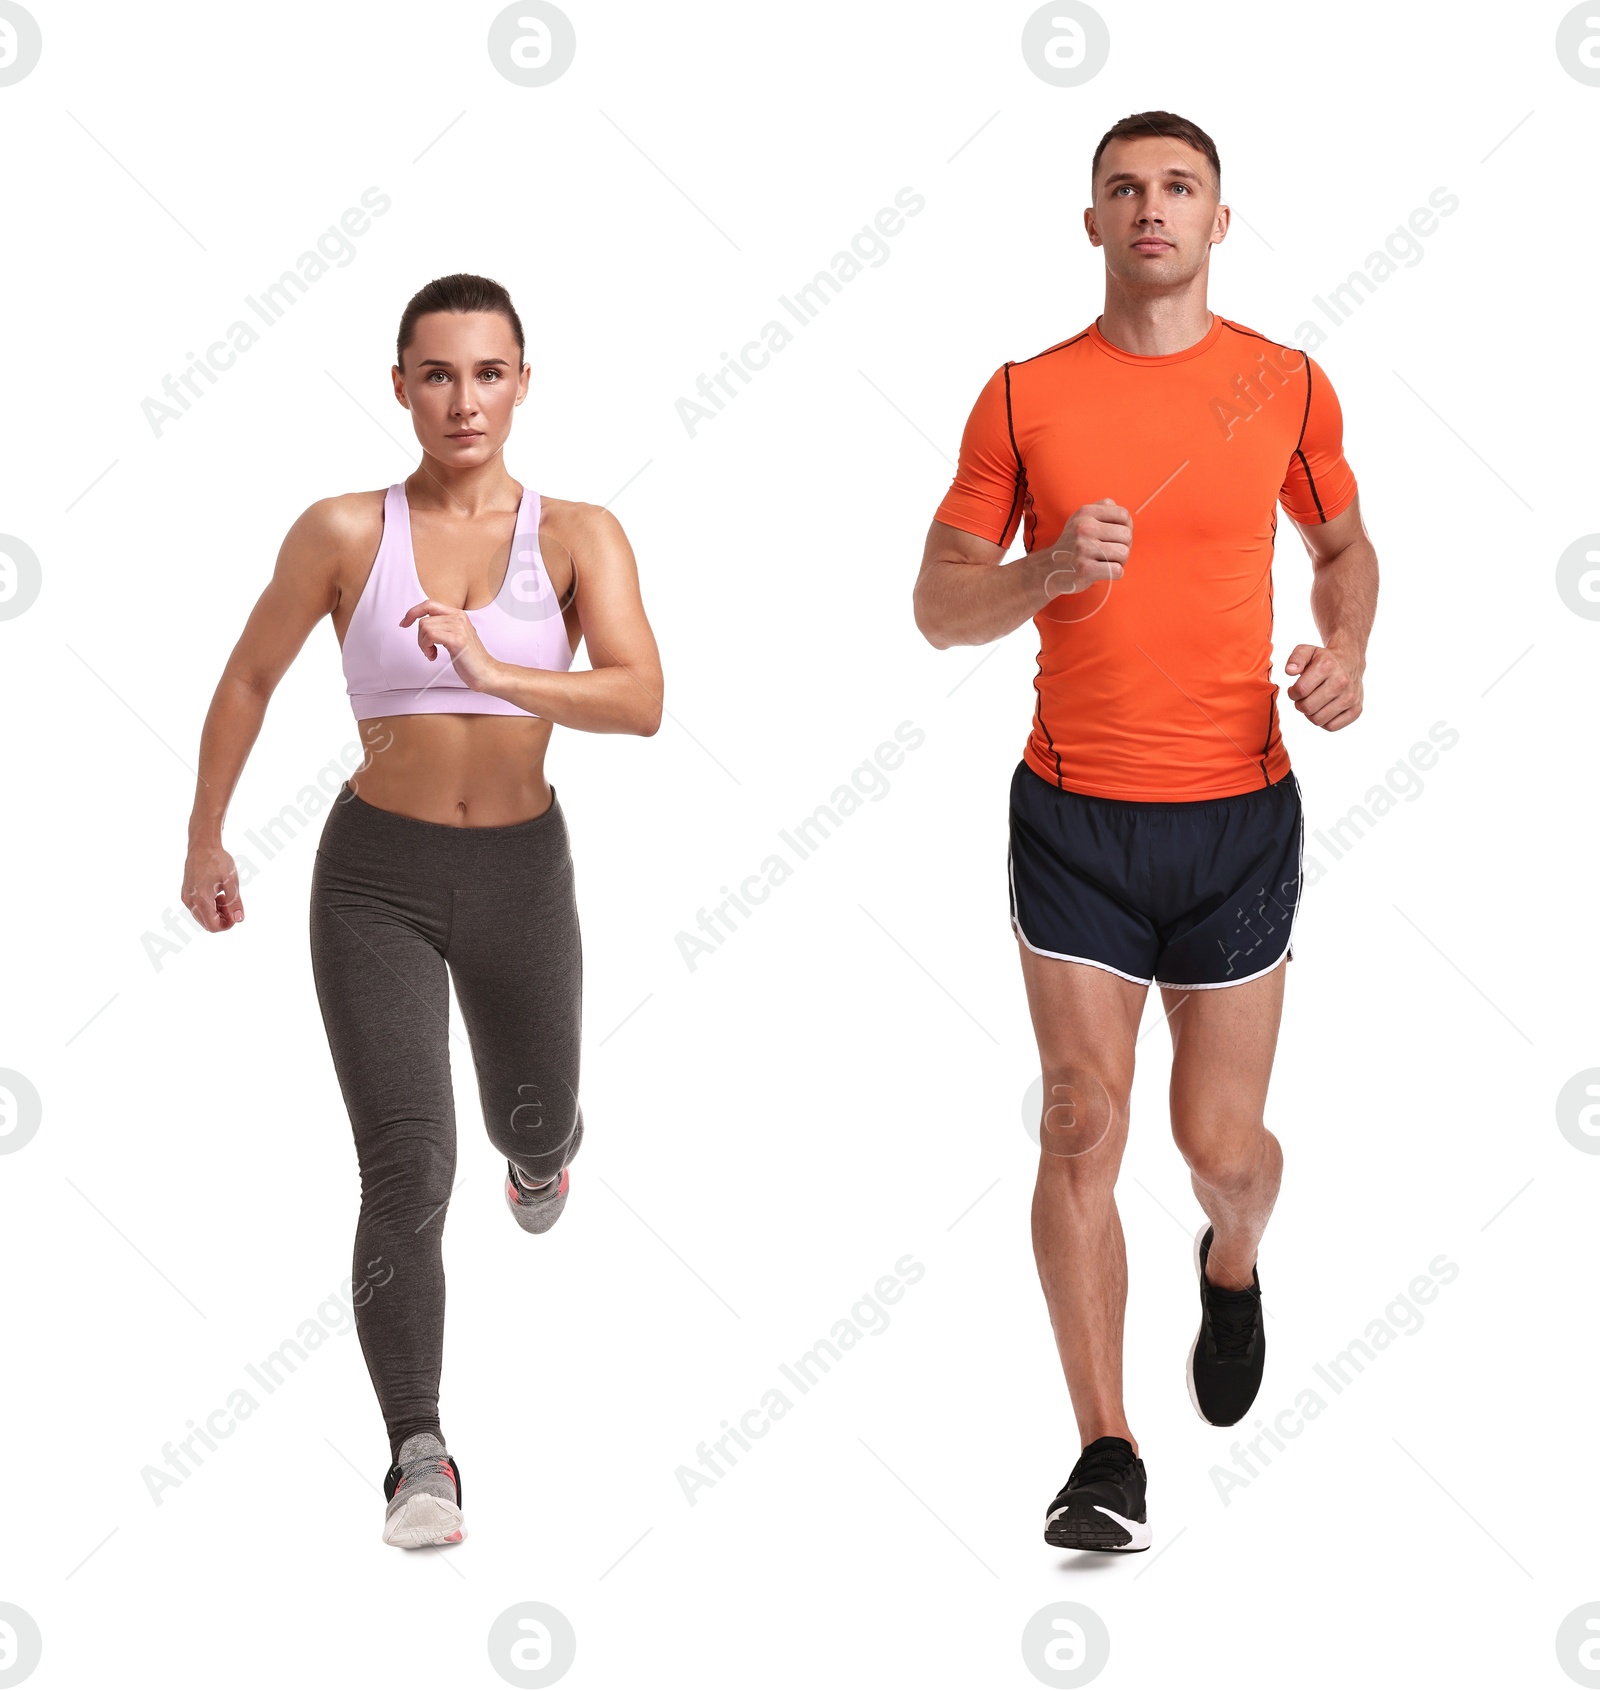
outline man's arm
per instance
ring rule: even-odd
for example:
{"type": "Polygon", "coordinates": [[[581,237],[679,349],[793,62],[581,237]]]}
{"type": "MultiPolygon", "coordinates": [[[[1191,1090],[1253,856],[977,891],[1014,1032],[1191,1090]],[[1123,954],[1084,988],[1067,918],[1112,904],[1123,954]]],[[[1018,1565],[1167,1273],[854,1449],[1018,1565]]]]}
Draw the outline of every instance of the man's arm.
{"type": "Polygon", "coordinates": [[[1374,618],[1378,591],[1378,565],[1375,550],[1361,521],[1358,496],[1339,515],[1322,524],[1295,523],[1313,563],[1312,611],[1323,645],[1297,644],[1286,661],[1286,671],[1297,678],[1286,694],[1313,724],[1331,731],[1347,726],[1361,714],[1367,643],[1374,618]]]}
{"type": "Polygon", "coordinates": [[[1054,544],[1003,565],[1004,547],[936,520],[930,526],[921,567],[913,592],[913,611],[918,628],[935,648],[987,644],[1008,634],[1036,615],[1052,598],[1084,590],[1098,581],[1121,578],[1131,542],[1131,516],[1108,498],[1076,511],[1054,544]]]}

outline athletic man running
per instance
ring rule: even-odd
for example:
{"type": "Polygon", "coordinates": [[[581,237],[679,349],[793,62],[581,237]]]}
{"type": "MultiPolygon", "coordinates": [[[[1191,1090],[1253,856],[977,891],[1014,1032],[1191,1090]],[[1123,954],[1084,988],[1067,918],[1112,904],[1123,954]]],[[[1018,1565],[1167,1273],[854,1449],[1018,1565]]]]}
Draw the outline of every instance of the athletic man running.
{"type": "Polygon", "coordinates": [[[1341,444],[1341,411],[1323,370],[1306,356],[1207,310],[1208,255],[1229,229],[1216,148],[1204,131],[1168,112],[1146,112],[1113,125],[1092,158],[1088,240],[1106,254],[1105,312],[1092,326],[1042,353],[1001,367],[983,389],[964,432],[958,473],[931,526],[913,600],[918,626],[934,646],[988,644],[1033,618],[1040,637],[1033,729],[1010,786],[1010,903],[1046,1091],[1032,1225],[1036,1259],[1083,1447],[1068,1481],[1047,1509],[1046,1542],[1084,1550],[1148,1549],[1144,1467],[1123,1409],[1121,1357],[1127,1259],[1113,1191],[1126,1138],[1137,1029],[1150,983],[1159,985],[1173,1039],[1171,1126],[1208,1222],[1195,1242],[1201,1321],[1187,1360],[1191,1400],[1209,1424],[1231,1426],[1247,1413],[1261,1382],[1265,1342],[1255,1257],[1280,1184],[1281,1149],[1262,1121],[1300,884],[1302,817],[1271,682],[1272,559],[1279,502],[1299,530],[1313,562],[1312,611],[1323,643],[1296,645],[1287,658],[1288,697],[1315,726],[1336,731],[1357,719],[1378,571],[1341,444]],[[1001,565],[1020,521],[1027,555],[1001,565]]]}

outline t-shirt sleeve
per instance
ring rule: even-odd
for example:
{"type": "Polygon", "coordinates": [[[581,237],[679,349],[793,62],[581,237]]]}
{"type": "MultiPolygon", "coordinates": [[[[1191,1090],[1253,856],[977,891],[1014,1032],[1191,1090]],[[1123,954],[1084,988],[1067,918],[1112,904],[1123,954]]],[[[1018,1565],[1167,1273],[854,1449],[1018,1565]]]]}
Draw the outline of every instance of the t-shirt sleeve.
{"type": "Polygon", "coordinates": [[[937,521],[1004,546],[1009,546],[1021,515],[1023,476],[1013,439],[1008,388],[1008,367],[1002,366],[985,384],[971,412],[963,433],[957,472],[935,515],[937,521]]]}
{"type": "Polygon", "coordinates": [[[1279,495],[1280,503],[1294,521],[1304,524],[1321,524],[1342,513],[1357,495],[1357,482],[1343,454],[1342,413],[1335,391],[1322,368],[1307,355],[1305,367],[1310,389],[1304,394],[1304,423],[1279,495]]]}

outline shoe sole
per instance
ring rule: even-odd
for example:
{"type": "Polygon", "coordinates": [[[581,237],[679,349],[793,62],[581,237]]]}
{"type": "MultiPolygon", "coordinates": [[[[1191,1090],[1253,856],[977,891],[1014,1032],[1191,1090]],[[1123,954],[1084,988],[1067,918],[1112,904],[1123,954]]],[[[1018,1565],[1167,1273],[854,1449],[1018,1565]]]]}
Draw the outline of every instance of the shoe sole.
{"type": "Polygon", "coordinates": [[[1046,1542],[1056,1547],[1088,1551],[1135,1552],[1149,1549],[1152,1541],[1149,1523],[1130,1520],[1101,1505],[1069,1504],[1047,1521],[1044,1535],[1046,1542]]]}
{"type": "Polygon", "coordinates": [[[459,1506],[430,1493],[421,1493],[407,1501],[386,1518],[382,1537],[386,1544],[403,1548],[417,1548],[461,1542],[465,1536],[464,1522],[459,1506]]]}
{"type": "MultiPolygon", "coordinates": [[[[1197,1415],[1208,1425],[1218,1425],[1209,1419],[1199,1402],[1194,1378],[1194,1362],[1204,1332],[1204,1315],[1202,1312],[1201,1322],[1187,1355],[1186,1364],[1186,1379],[1189,1396],[1197,1415]]],[[[1202,1225],[1195,1236],[1192,1251],[1192,1260],[1197,1282],[1202,1281],[1203,1274],[1200,1254],[1202,1241],[1210,1226],[1209,1222],[1202,1225]]]]}

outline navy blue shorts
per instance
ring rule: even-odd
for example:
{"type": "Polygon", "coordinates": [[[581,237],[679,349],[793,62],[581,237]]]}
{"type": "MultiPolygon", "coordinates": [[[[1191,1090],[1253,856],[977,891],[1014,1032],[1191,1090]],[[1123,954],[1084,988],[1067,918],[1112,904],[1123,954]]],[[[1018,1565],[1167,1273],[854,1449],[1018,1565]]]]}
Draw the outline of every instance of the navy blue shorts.
{"type": "Polygon", "coordinates": [[[1011,783],[1008,865],[1012,925],[1022,943],[1039,955],[1093,965],[1137,983],[1196,990],[1241,984],[1267,973],[1288,955],[1299,897],[1304,827],[1299,787],[1292,772],[1275,784],[1215,801],[1135,802],[1089,796],[1058,788],[1019,761],[1011,783]]]}

